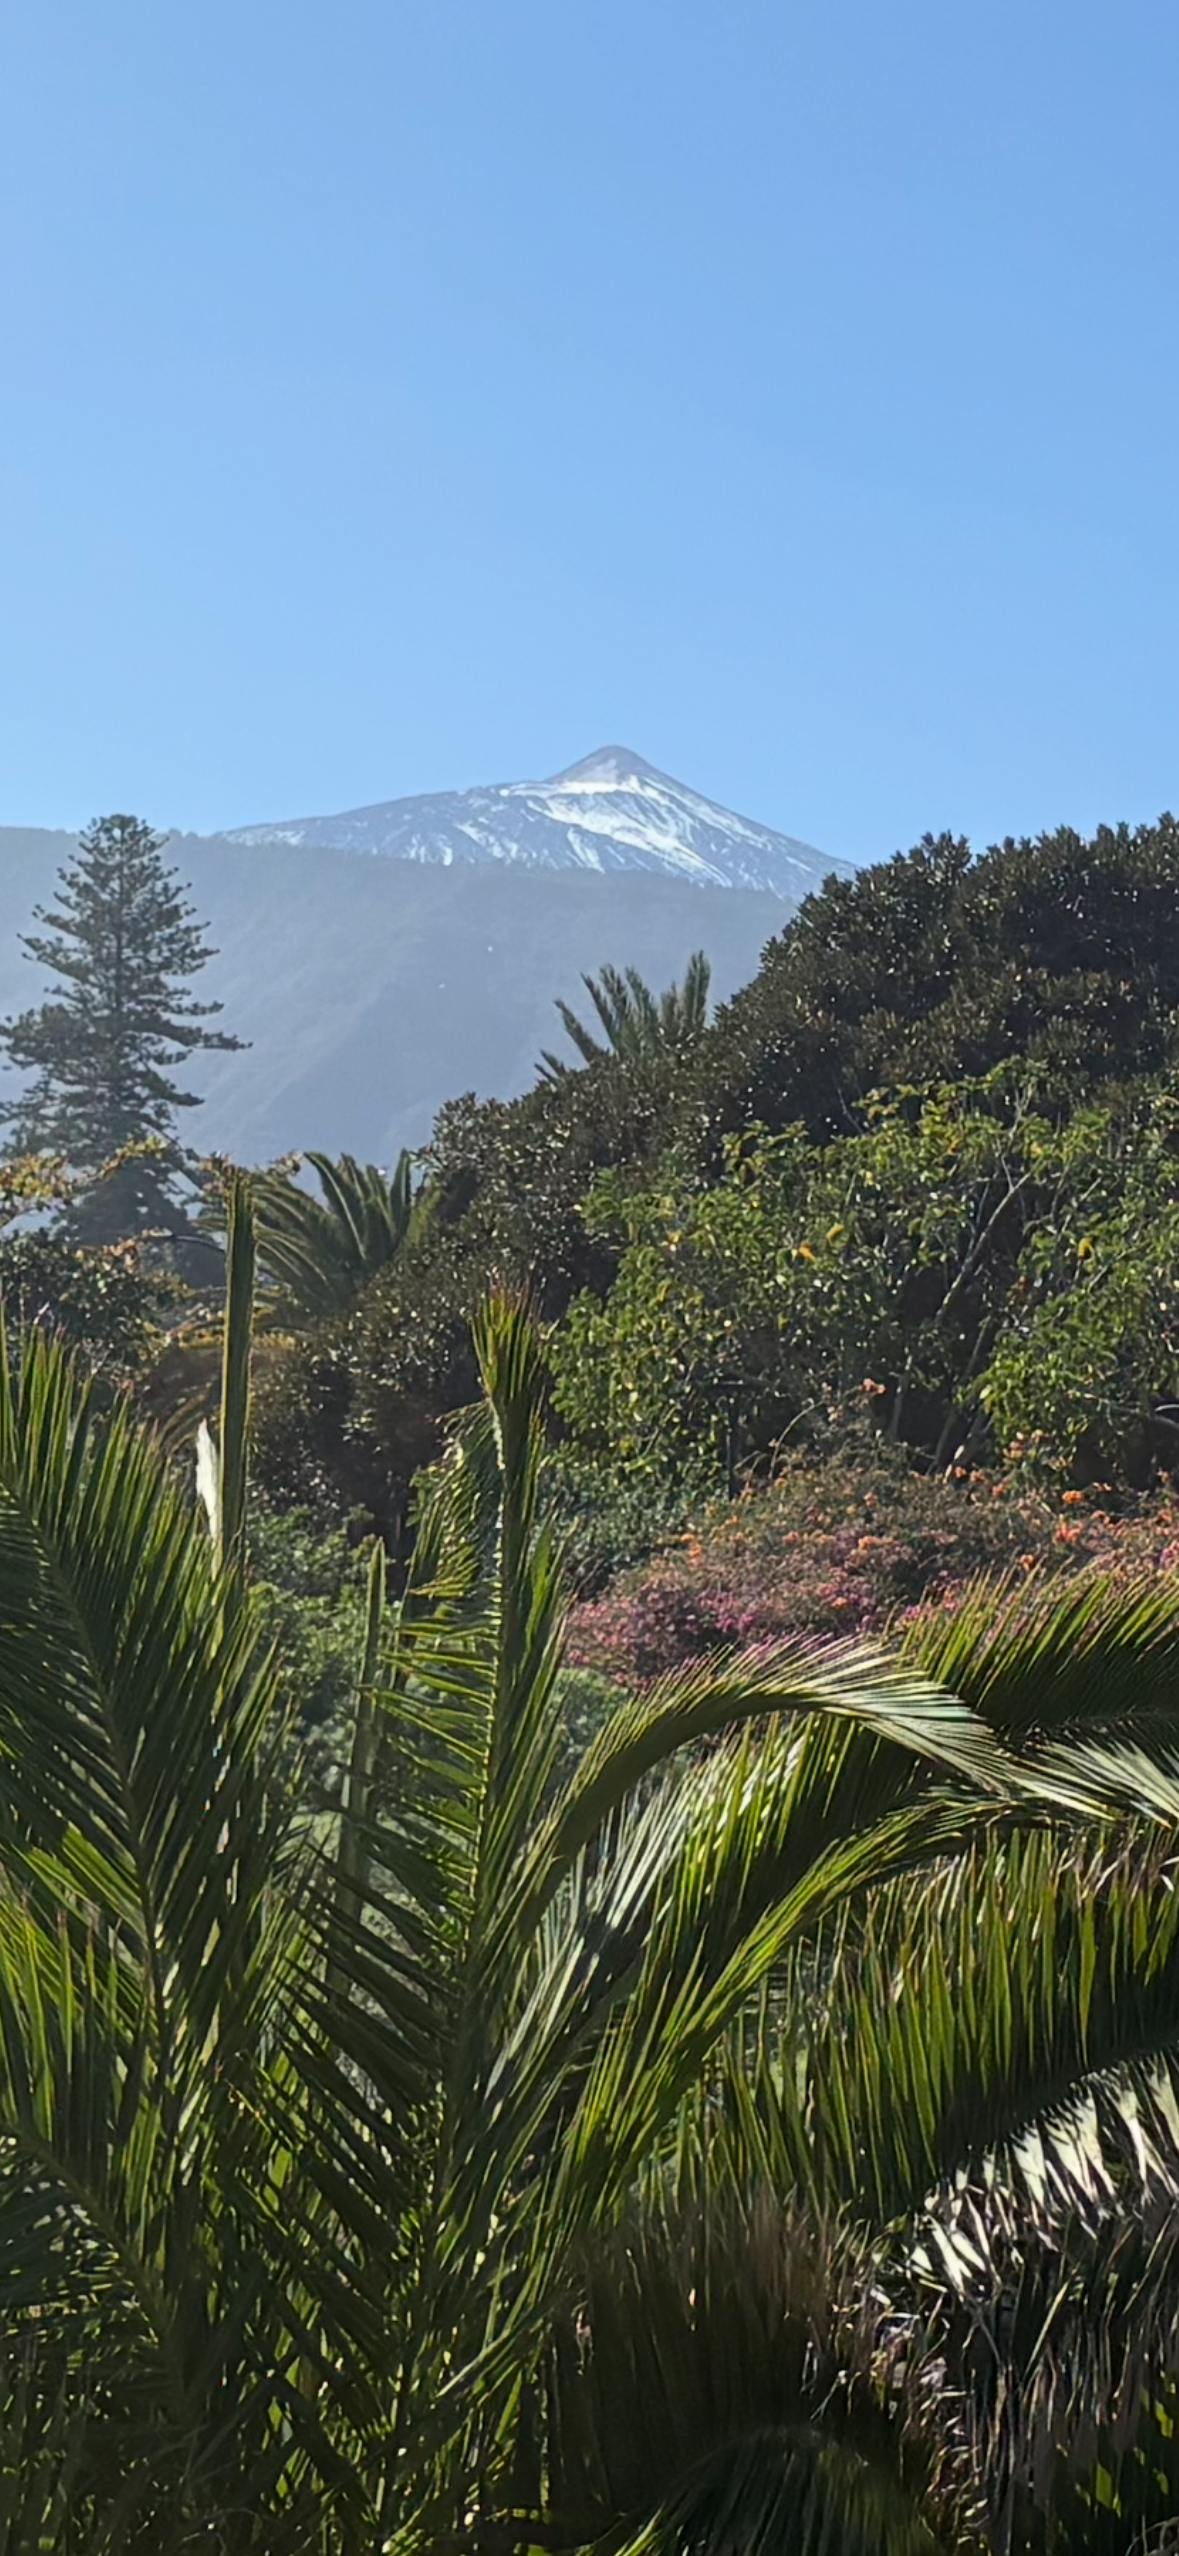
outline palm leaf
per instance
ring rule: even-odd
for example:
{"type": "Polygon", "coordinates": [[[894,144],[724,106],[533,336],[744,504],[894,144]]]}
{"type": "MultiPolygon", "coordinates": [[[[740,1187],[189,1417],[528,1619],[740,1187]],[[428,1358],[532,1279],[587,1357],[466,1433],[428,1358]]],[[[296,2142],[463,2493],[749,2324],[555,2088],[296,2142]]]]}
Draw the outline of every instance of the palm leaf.
{"type": "Polygon", "coordinates": [[[906,1657],[972,1704],[1010,1744],[1041,1750],[1060,1739],[1071,1748],[1079,1738],[1141,1742],[1168,1762],[1179,1752],[1179,1574],[1116,1576],[1093,1569],[1062,1585],[1052,1581],[977,1581],[956,1609],[934,1608],[916,1619],[901,1644],[906,1657]]]}
{"type": "Polygon", "coordinates": [[[103,2432],[136,2421],[138,2494],[159,2546],[162,2512],[214,2511],[230,2480],[261,2509],[278,2474],[325,2447],[317,2406],[305,2403],[280,2455],[273,2421],[299,2333],[299,2287],[283,2288],[281,2250],[272,2240],[276,2187],[301,2143],[289,2120],[285,2147],[262,2129],[267,2108],[259,2073],[282,2026],[284,1983],[299,1918],[280,1882],[288,1820],[270,1779],[283,1728],[276,1679],[244,1593],[223,1606],[228,1577],[150,1442],[121,1411],[102,1413],[55,1346],[28,1342],[18,1367],[0,1366],[0,1753],[0,2290],[47,2371],[82,2352],[98,2390],[86,2437],[87,2474],[127,2476],[126,2442],[104,2466],[103,2432]]]}
{"type": "MultiPolygon", "coordinates": [[[[605,1045],[586,1027],[563,998],[556,1004],[566,1033],[584,1064],[593,1064],[612,1054],[626,1061],[640,1061],[678,1052],[699,1037],[707,1022],[711,967],[702,950],[690,957],[682,985],[673,985],[657,998],[637,969],[604,966],[599,980],[587,974],[582,977],[605,1037],[605,1045]]],[[[545,1050],[540,1063],[541,1080],[560,1081],[571,1071],[568,1062],[545,1050]]]]}
{"type": "Polygon", "coordinates": [[[551,2544],[739,2556],[746,2550],[788,2547],[800,2556],[930,2556],[935,2547],[964,2546],[962,2483],[946,2444],[928,2423],[900,2332],[890,2334],[875,2297],[872,2260],[854,2241],[778,2210],[764,2192],[750,2208],[731,2199],[685,2216],[656,2207],[587,2254],[545,2363],[551,2544]]]}
{"type": "Polygon", "coordinates": [[[346,1155],[337,1159],[314,1151],[303,1158],[320,1183],[321,1199],[304,1189],[284,1167],[253,1178],[260,1264],[288,1310],[303,1319],[325,1318],[346,1311],[364,1287],[401,1248],[427,1211],[424,1199],[415,1197],[413,1156],[403,1150],[392,1175],[346,1155]]]}

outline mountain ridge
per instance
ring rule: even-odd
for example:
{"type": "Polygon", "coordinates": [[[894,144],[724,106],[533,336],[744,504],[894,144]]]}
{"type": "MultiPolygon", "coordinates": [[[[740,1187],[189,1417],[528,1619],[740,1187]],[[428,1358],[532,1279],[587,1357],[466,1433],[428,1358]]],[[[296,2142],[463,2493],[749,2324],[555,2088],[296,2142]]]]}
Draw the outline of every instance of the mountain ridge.
{"type": "MultiPolygon", "coordinates": [[[[202,1106],[184,1118],[187,1141],[252,1162],[312,1146],[391,1162],[402,1144],[424,1145],[439,1106],[465,1091],[507,1099],[530,1086],[541,1052],[560,1040],[557,997],[584,1009],[583,973],[632,964],[658,988],[679,976],[695,948],[709,952],[716,998],[732,996],[808,890],[845,866],[701,799],[622,746],[603,747],[547,784],[498,784],[481,816],[463,792],[382,804],[378,813],[416,811],[427,848],[375,857],[373,840],[327,841],[343,820],[302,820],[287,828],[243,828],[213,837],[173,832],[167,849],[216,953],[200,983],[201,996],[224,1003],[224,1025],[250,1042],[247,1051],[201,1058],[202,1106]],[[520,849],[519,806],[545,839],[520,849]],[[504,828],[499,856],[479,836],[491,824],[504,828]],[[558,793],[557,815],[530,802],[558,793]]],[[[60,831],[0,827],[0,1016],[36,1002],[49,989],[20,946],[77,840],[60,831]]],[[[0,1074],[0,1105],[13,1086],[0,1074]]]]}
{"type": "Polygon", "coordinates": [[[793,904],[833,872],[846,874],[850,866],[801,841],[723,807],[664,772],[626,746],[603,746],[547,780],[492,783],[383,801],[325,816],[302,817],[226,829],[221,838],[247,851],[265,848],[340,851],[427,863],[611,873],[644,870],[698,886],[775,895],[793,904]]]}

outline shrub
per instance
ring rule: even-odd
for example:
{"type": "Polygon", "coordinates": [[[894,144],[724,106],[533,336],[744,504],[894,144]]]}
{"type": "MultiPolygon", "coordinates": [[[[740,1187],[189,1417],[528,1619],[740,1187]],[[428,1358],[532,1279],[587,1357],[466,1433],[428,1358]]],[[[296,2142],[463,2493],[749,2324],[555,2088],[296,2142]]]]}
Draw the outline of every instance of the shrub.
{"type": "Polygon", "coordinates": [[[1089,1481],[1111,1471],[1136,1488],[1178,1463],[1179,1298],[1172,1280],[1179,1252],[1179,1100],[1170,1080],[1058,1114],[1019,1066],[972,1083],[879,1095],[865,1108],[862,1131],[816,1147],[798,1126],[773,1138],[756,1129],[726,1144],[723,1174],[706,1182],[688,1159],[668,1154],[645,1185],[604,1173],[587,1205],[587,1219],[622,1255],[606,1301],[588,1290],[571,1305],[552,1346],[556,1403],[579,1461],[626,1485],[640,1476],[657,1497],[710,1469],[715,1483],[736,1453],[767,1458],[788,1433],[851,1428],[869,1398],[876,1426],[925,1455],[936,1473],[965,1445],[973,1462],[1035,1447],[1042,1469],[1089,1481]]]}
{"type": "Polygon", "coordinates": [[[568,1655],[576,1665],[620,1681],[649,1678],[695,1655],[788,1634],[824,1637],[879,1634],[931,1599],[952,1606],[966,1585],[983,1573],[1064,1572],[1095,1564],[1114,1571],[1169,1566],[1179,1560],[1179,1504],[1171,1494],[1113,1509],[1103,1493],[1066,1492],[1055,1499],[1000,1476],[977,1474],[962,1480],[913,1475],[884,1460],[857,1468],[835,1458],[816,1468],[794,1465],[771,1487],[706,1511],[660,1555],[577,1606],[568,1655]]]}
{"type": "Polygon", "coordinates": [[[281,1650],[287,1682],[295,1696],[306,1759],[307,1796],[317,1808],[337,1796],[342,1773],[346,1714],[359,1670],[364,1624],[364,1565],[346,1531],[326,1529],[309,1510],[293,1509],[281,1515],[256,1504],[250,1518],[250,1547],[257,1594],[264,1621],[281,1650]]]}
{"type": "Polygon", "coordinates": [[[0,1311],[13,1334],[31,1323],[62,1338],[89,1366],[122,1382],[140,1370],[154,1341],[169,1292],[168,1280],[145,1270],[142,1251],[134,1244],[86,1247],[55,1228],[44,1226],[0,1239],[0,1311]]]}
{"type": "Polygon", "coordinates": [[[566,1666],[559,1673],[557,1690],[564,1727],[564,1732],[558,1773],[563,1778],[568,1777],[602,1730],[624,1697],[623,1691],[607,1677],[593,1669],[566,1666]]]}

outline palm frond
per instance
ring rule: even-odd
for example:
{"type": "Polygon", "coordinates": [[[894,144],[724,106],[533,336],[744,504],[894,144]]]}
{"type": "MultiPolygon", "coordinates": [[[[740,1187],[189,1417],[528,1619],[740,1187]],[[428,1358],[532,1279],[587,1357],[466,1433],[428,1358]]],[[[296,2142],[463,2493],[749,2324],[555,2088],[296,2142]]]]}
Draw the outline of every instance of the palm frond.
{"type": "Polygon", "coordinates": [[[402,1247],[428,1211],[424,1197],[415,1195],[413,1156],[403,1150],[391,1175],[347,1155],[337,1158],[313,1151],[303,1158],[318,1180],[322,1195],[318,1199],[282,1167],[254,1178],[259,1263],[288,1310],[300,1318],[324,1318],[346,1311],[367,1284],[402,1247]]]}
{"type": "Polygon", "coordinates": [[[1055,2549],[1115,2556],[1165,2549],[1179,2502],[1179,2216],[1174,2190],[1162,2192],[1130,2176],[1110,2206],[1077,2205],[1052,2194],[1035,2206],[1005,2186],[969,2187],[944,2197],[902,2259],[883,2272],[908,2299],[926,2346],[959,2410],[960,2434],[986,2520],[986,2545],[1000,2556],[1042,2556],[1055,2549]]]}
{"type": "Polygon", "coordinates": [[[1072,1744],[1083,1739],[1145,1743],[1155,1757],[1179,1762],[1179,1574],[1155,1573],[1116,1577],[1094,1568],[1067,1582],[978,1580],[955,1609],[935,1608],[917,1618],[903,1638],[903,1655],[974,1706],[1011,1746],[1041,1751],[1057,1740],[1072,1744]]]}
{"type": "MultiPolygon", "coordinates": [[[[586,973],[582,979],[596,1012],[605,1044],[580,1020],[568,1003],[558,997],[556,1005],[568,1038],[584,1064],[592,1064],[609,1055],[636,1062],[679,1052],[697,1040],[707,1023],[711,968],[705,953],[699,950],[690,957],[682,984],[674,984],[657,997],[636,968],[603,967],[599,980],[586,973]]],[[[568,1061],[544,1050],[539,1065],[541,1080],[560,1081],[571,1069],[568,1061]]]]}
{"type": "Polygon", "coordinates": [[[583,2256],[570,2307],[557,2328],[545,2371],[551,2531],[558,2547],[602,2545],[724,2556],[788,2547],[800,2556],[928,2556],[936,2547],[963,2546],[964,2495],[948,2440],[928,2423],[903,2335],[881,2315],[870,2255],[853,2238],[781,2211],[764,2191],[744,2207],[733,2198],[685,2215],[656,2207],[583,2256]]]}
{"type": "Polygon", "coordinates": [[[302,2400],[282,2450],[274,2421],[298,2347],[305,2270],[286,2267],[273,2233],[277,2177],[297,2178],[298,2130],[289,2118],[285,2146],[271,2138],[265,2080],[271,2052],[285,2043],[285,1984],[300,1926],[297,1894],[283,1887],[289,1811],[273,1779],[285,1725],[273,1664],[231,1563],[222,1564],[152,1443],[123,1410],[101,1411],[54,1344],[30,1341],[18,1366],[0,1365],[0,2024],[0,2290],[44,2377],[85,2357],[98,2392],[85,2429],[86,2509],[123,2496],[129,2473],[120,2422],[136,2437],[135,2486],[159,2546],[161,2512],[214,2512],[230,2478],[265,2508],[275,2478],[328,2453],[319,2405],[302,2400]]]}
{"type": "Polygon", "coordinates": [[[763,2007],[743,2020],[728,2059],[701,2104],[699,2138],[722,2147],[739,2182],[758,2175],[820,2209],[850,2207],[878,2226],[915,2209],[955,2175],[1003,2170],[1034,2204],[1049,2187],[1069,2196],[1108,2194],[1125,2164],[1179,2189],[1179,2118],[1172,2078],[1179,2065],[1179,1956],[1173,1859],[1149,1834],[1112,1848],[1102,1837],[1016,1831],[986,1838],[927,1870],[885,1881],[865,1904],[840,1913],[801,1955],[779,1967],[763,2007]]]}

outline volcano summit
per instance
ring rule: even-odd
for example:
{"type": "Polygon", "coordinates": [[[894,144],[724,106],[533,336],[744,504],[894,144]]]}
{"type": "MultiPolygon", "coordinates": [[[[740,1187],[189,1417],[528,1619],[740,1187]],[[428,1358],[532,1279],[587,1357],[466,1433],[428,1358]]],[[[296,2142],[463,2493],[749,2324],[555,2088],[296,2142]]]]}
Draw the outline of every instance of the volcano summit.
{"type": "Polygon", "coordinates": [[[526,869],[613,873],[642,871],[688,884],[766,893],[795,904],[833,870],[844,868],[813,847],[728,811],[655,768],[630,749],[609,745],[548,780],[511,782],[404,798],[331,815],[233,828],[226,839],[245,848],[343,851],[430,864],[503,864],[526,869]]]}

